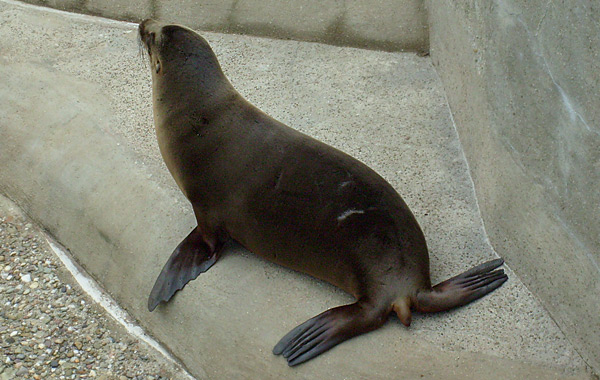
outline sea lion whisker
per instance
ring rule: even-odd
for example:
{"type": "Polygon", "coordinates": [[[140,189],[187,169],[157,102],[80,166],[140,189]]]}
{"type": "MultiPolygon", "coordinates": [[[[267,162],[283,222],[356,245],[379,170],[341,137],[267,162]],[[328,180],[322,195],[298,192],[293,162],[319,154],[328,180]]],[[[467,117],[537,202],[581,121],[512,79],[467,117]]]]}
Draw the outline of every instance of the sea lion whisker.
{"type": "Polygon", "coordinates": [[[146,54],[145,50],[149,50],[145,43],[143,42],[141,33],[137,33],[138,54],[139,58],[142,62],[144,69],[148,69],[147,62],[146,54]]]}

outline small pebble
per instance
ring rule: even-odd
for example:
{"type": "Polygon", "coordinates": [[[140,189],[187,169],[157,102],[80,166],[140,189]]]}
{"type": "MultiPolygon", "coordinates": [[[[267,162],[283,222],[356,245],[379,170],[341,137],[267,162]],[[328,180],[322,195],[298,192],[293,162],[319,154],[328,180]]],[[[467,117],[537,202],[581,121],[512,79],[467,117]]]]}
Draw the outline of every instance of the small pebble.
{"type": "Polygon", "coordinates": [[[23,376],[27,374],[28,374],[29,371],[28,368],[24,367],[20,367],[15,374],[17,376],[23,376]]]}
{"type": "Polygon", "coordinates": [[[152,349],[120,330],[111,330],[115,322],[104,312],[92,311],[94,303],[70,277],[59,277],[59,271],[66,271],[49,248],[36,226],[19,216],[8,218],[0,200],[0,311],[0,346],[8,353],[2,355],[0,366],[0,380],[21,378],[38,380],[45,379],[61,379],[90,378],[106,380],[125,379],[168,379],[179,380],[188,379],[183,371],[159,355],[152,349]],[[119,336],[120,340],[116,340],[111,336],[119,336]]]}

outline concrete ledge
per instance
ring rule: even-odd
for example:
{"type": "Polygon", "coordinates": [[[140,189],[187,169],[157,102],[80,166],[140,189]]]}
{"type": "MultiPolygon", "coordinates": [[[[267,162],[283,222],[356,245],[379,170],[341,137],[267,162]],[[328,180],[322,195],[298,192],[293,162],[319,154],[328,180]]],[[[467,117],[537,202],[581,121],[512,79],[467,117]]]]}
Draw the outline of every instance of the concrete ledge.
{"type": "MultiPolygon", "coordinates": [[[[404,329],[394,317],[384,328],[349,341],[317,359],[292,370],[270,351],[279,338],[296,325],[328,308],[349,302],[351,297],[323,283],[263,261],[235,246],[209,271],[191,283],[168,304],[148,314],[145,301],[155,278],[171,251],[195,224],[190,209],[161,164],[152,133],[148,68],[140,62],[134,25],[61,13],[0,1],[1,33],[9,37],[2,40],[0,106],[0,191],[15,201],[32,217],[47,228],[79,261],[148,331],[161,341],[199,378],[265,378],[269,379],[342,378],[435,378],[458,379],[587,378],[581,359],[540,305],[511,271],[511,280],[491,296],[451,313],[415,317],[412,328],[404,329]]],[[[486,241],[466,166],[438,80],[428,60],[411,54],[394,54],[296,42],[207,34],[232,82],[248,98],[279,119],[348,152],[372,166],[400,190],[422,224],[429,241],[434,282],[496,255],[486,241]]]]}
{"type": "Polygon", "coordinates": [[[57,9],[112,18],[120,20],[138,22],[148,17],[186,25],[198,30],[254,35],[274,38],[321,42],[336,45],[395,51],[428,51],[428,31],[426,13],[423,0],[387,0],[383,1],[345,0],[313,0],[291,1],[263,0],[198,0],[134,0],[24,0],[31,4],[48,6],[57,9]]]}

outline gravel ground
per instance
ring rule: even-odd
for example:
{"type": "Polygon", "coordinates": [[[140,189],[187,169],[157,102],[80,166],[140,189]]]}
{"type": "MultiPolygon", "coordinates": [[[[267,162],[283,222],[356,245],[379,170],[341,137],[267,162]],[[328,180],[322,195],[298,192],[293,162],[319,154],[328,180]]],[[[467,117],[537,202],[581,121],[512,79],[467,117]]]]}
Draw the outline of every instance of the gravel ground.
{"type": "Polygon", "coordinates": [[[42,231],[24,216],[14,204],[0,196],[0,279],[0,380],[19,378],[30,379],[76,379],[91,378],[107,380],[148,379],[189,379],[184,371],[143,342],[131,335],[85,293],[51,250],[42,231]]]}

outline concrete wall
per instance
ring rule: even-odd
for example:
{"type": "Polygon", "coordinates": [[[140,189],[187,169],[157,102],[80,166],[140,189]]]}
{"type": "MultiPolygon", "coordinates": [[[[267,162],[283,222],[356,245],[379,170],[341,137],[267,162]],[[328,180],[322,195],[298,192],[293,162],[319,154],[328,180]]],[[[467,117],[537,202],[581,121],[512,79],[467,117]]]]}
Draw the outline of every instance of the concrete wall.
{"type": "Polygon", "coordinates": [[[431,54],[444,83],[450,105],[470,167],[483,217],[492,244],[544,304],[587,361],[598,370],[600,366],[600,147],[600,6],[598,2],[578,0],[568,2],[531,0],[514,2],[474,0],[469,1],[442,0],[429,3],[431,54]]]}
{"type": "Polygon", "coordinates": [[[334,45],[350,46],[391,51],[425,51],[428,46],[427,16],[423,0],[298,0],[290,1],[268,0],[25,0],[25,2],[52,7],[58,9],[102,16],[122,20],[138,22],[148,17],[183,24],[197,30],[253,35],[284,39],[322,42],[334,45]]]}

